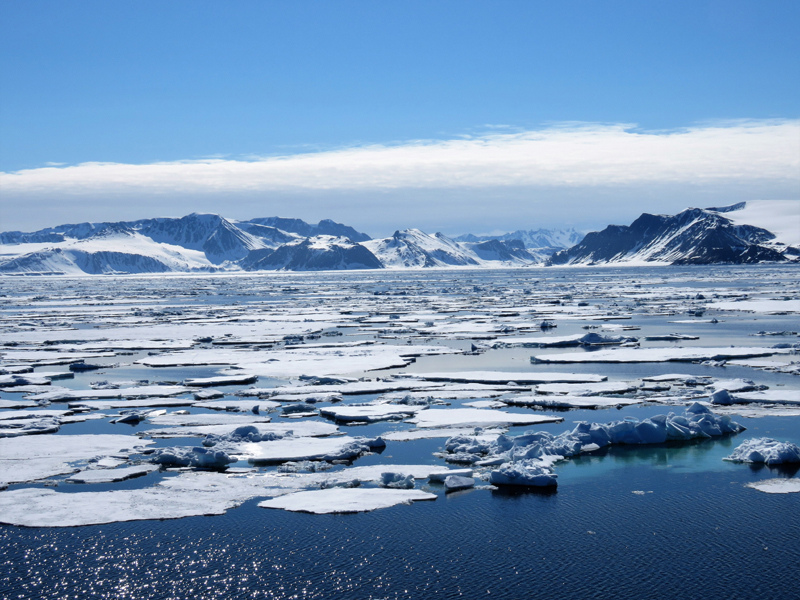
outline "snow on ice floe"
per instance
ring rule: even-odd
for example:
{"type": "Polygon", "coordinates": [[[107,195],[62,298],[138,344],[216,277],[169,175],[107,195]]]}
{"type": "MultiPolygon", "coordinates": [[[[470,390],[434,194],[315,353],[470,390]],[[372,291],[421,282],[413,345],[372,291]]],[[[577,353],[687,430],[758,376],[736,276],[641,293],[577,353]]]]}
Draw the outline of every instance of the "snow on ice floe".
{"type": "Polygon", "coordinates": [[[773,314],[800,313],[800,300],[791,299],[783,300],[764,298],[751,298],[751,299],[731,301],[720,301],[711,303],[707,305],[708,309],[728,311],[744,311],[767,314],[773,314]]]}
{"type": "Polygon", "coordinates": [[[251,464],[271,464],[290,461],[311,460],[351,460],[374,449],[383,448],[386,443],[380,438],[373,439],[358,437],[341,436],[337,437],[321,437],[309,438],[295,437],[266,442],[237,444],[231,448],[231,452],[248,460],[251,464]]]}
{"type": "Polygon", "coordinates": [[[589,346],[603,346],[618,345],[637,342],[639,338],[624,336],[603,335],[593,332],[583,334],[576,334],[565,336],[541,336],[522,338],[507,338],[495,341],[492,345],[496,347],[538,347],[543,348],[589,346]]]}
{"type": "Polygon", "coordinates": [[[151,417],[147,420],[152,424],[176,427],[198,426],[209,425],[232,425],[236,426],[257,423],[267,423],[271,421],[270,417],[263,415],[237,413],[207,414],[209,413],[191,414],[174,414],[169,414],[151,417]]]}
{"type": "Polygon", "coordinates": [[[767,493],[773,494],[800,493],[800,478],[776,478],[757,482],[753,482],[746,484],[748,487],[767,493]]]}
{"type": "Polygon", "coordinates": [[[75,434],[71,435],[32,436],[0,439],[0,488],[12,483],[31,482],[63,474],[69,474],[79,470],[74,464],[80,461],[87,461],[97,455],[133,452],[134,446],[143,446],[154,443],[148,440],[139,440],[130,436],[99,434],[92,435],[75,434]]]}
{"type": "Polygon", "coordinates": [[[592,395],[588,396],[557,395],[553,396],[541,395],[521,395],[510,397],[503,400],[508,404],[516,406],[538,406],[546,408],[577,408],[592,409],[616,407],[638,404],[644,401],[644,399],[638,398],[626,398],[622,397],[610,398],[592,395]]]}
{"type": "MultiPolygon", "coordinates": [[[[418,479],[426,479],[431,472],[448,472],[437,465],[376,465],[363,467],[354,467],[334,472],[291,474],[230,474],[215,472],[187,472],[167,478],[149,488],[103,492],[59,492],[51,489],[29,488],[0,492],[0,523],[32,527],[67,527],[152,519],[174,519],[192,516],[219,515],[253,497],[274,497],[306,489],[333,488],[338,485],[353,485],[354,481],[378,483],[385,472],[403,473],[418,479]]],[[[382,488],[376,488],[382,491],[395,491],[382,488]]],[[[413,490],[396,490],[406,492],[413,490]]]]}
{"type": "Polygon", "coordinates": [[[50,418],[36,419],[10,420],[0,421],[0,438],[15,437],[26,435],[34,435],[55,433],[59,431],[62,421],[56,417],[48,417],[50,418]]]}
{"type": "Polygon", "coordinates": [[[407,421],[420,428],[467,427],[514,426],[556,422],[563,421],[561,417],[543,415],[539,414],[524,414],[510,413],[498,410],[469,408],[449,409],[438,409],[433,408],[419,412],[407,421]]]}
{"type": "Polygon", "coordinates": [[[488,371],[468,371],[464,372],[440,372],[407,374],[408,377],[414,377],[430,381],[445,381],[469,383],[496,384],[505,384],[512,382],[521,385],[527,385],[551,383],[585,383],[606,381],[607,377],[598,375],[586,374],[560,373],[518,372],[488,371]]]}
{"type": "Polygon", "coordinates": [[[253,496],[253,490],[238,487],[221,485],[198,492],[181,491],[158,485],[150,488],[99,492],[62,493],[51,489],[29,488],[0,492],[0,522],[14,525],[32,527],[69,527],[155,519],[173,519],[194,516],[221,515],[253,496]]]}
{"type": "Polygon", "coordinates": [[[243,425],[251,425],[256,428],[261,435],[294,435],[298,437],[322,437],[336,434],[340,430],[337,426],[331,423],[316,421],[296,421],[291,423],[266,423],[262,422],[250,423],[231,423],[219,425],[189,425],[146,430],[137,432],[138,435],[159,438],[218,436],[228,435],[243,425]]]}
{"type": "Polygon", "coordinates": [[[255,383],[258,377],[254,375],[231,375],[227,376],[220,376],[204,378],[198,378],[188,379],[184,381],[184,385],[192,387],[208,387],[232,385],[245,385],[255,383]]]}
{"type": "Polygon", "coordinates": [[[591,352],[574,352],[531,356],[531,363],[626,363],[649,362],[686,362],[769,356],[786,351],[781,349],[767,348],[758,348],[731,347],[727,348],[623,348],[612,350],[602,350],[591,352]]]}
{"type": "Polygon", "coordinates": [[[24,400],[14,400],[0,399],[0,409],[19,409],[34,408],[40,406],[36,402],[24,400]]]}
{"type": "Polygon", "coordinates": [[[302,375],[316,375],[320,376],[403,367],[411,363],[414,357],[425,355],[452,354],[460,352],[444,346],[429,346],[411,345],[407,346],[371,345],[333,349],[325,348],[300,348],[288,350],[232,350],[219,348],[199,349],[165,354],[139,359],[136,363],[156,367],[204,365],[224,365],[234,367],[238,370],[223,374],[236,376],[251,375],[279,378],[298,377],[302,375]]]}
{"type": "Polygon", "coordinates": [[[753,403],[754,402],[787,404],[800,406],[800,390],[783,388],[784,389],[777,389],[758,391],[737,393],[733,394],[734,401],[753,403]]]}
{"type": "Polygon", "coordinates": [[[92,484],[93,483],[109,483],[123,481],[148,474],[159,469],[159,466],[145,464],[127,467],[107,469],[106,468],[85,470],[70,476],[66,480],[67,482],[92,484]]]}
{"type": "Polygon", "coordinates": [[[418,501],[435,500],[438,495],[418,490],[371,488],[334,488],[293,493],[258,503],[260,507],[278,509],[316,514],[341,514],[365,512],[418,501]]]}
{"type": "Polygon", "coordinates": [[[188,387],[176,385],[145,385],[143,386],[126,388],[110,389],[75,390],[63,390],[52,392],[47,392],[27,397],[28,400],[47,402],[65,402],[79,400],[108,399],[128,398],[130,399],[165,396],[177,396],[191,391],[188,387]]]}
{"type": "Polygon", "coordinates": [[[257,414],[262,411],[267,411],[280,406],[280,402],[268,400],[250,400],[228,399],[226,400],[220,400],[196,402],[192,403],[193,406],[200,408],[206,408],[216,410],[234,412],[252,412],[257,414]]]}
{"type": "Polygon", "coordinates": [[[800,447],[790,442],[780,442],[774,439],[762,437],[747,440],[740,445],[728,456],[723,459],[734,462],[763,463],[770,465],[776,465],[788,463],[800,463],[800,447]]]}
{"type": "Polygon", "coordinates": [[[622,394],[634,391],[638,388],[635,384],[628,382],[599,382],[595,383],[565,384],[564,383],[552,384],[542,384],[535,387],[536,394],[559,394],[581,396],[586,396],[606,394],[622,394]]]}
{"type": "Polygon", "coordinates": [[[504,429],[485,429],[477,428],[480,432],[476,433],[476,428],[426,428],[426,429],[401,430],[388,433],[382,435],[383,439],[390,441],[410,441],[422,439],[447,438],[457,435],[466,436],[474,436],[479,438],[483,441],[491,442],[505,431],[504,429]]]}
{"type": "Polygon", "coordinates": [[[372,404],[371,404],[369,405],[350,405],[329,407],[321,408],[319,411],[321,415],[338,421],[349,422],[347,421],[366,422],[400,419],[414,415],[420,411],[429,407],[425,405],[372,404]]]}
{"type": "Polygon", "coordinates": [[[172,398],[150,397],[152,398],[130,399],[83,400],[70,401],[67,403],[70,409],[87,408],[94,410],[125,409],[156,407],[173,407],[190,406],[195,404],[194,399],[182,398],[172,398]]]}
{"type": "Polygon", "coordinates": [[[46,418],[57,418],[71,413],[70,411],[60,410],[41,409],[37,410],[26,410],[10,410],[0,411],[0,421],[11,420],[35,419],[46,418]]]}

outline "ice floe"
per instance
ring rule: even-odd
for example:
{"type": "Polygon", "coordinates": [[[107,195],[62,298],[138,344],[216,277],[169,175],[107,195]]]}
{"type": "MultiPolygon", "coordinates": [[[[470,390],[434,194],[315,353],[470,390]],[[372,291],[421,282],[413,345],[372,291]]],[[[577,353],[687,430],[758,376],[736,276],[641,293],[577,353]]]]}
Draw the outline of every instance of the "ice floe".
{"type": "Polygon", "coordinates": [[[365,512],[393,506],[400,504],[410,504],[415,501],[436,500],[436,494],[410,489],[354,488],[332,488],[328,489],[298,492],[258,503],[260,507],[318,514],[328,514],[365,512]]]}
{"type": "Polygon", "coordinates": [[[421,405],[377,404],[370,405],[351,405],[337,406],[321,408],[319,412],[323,416],[339,421],[345,422],[352,421],[368,422],[397,419],[405,418],[416,414],[420,411],[428,408],[427,404],[421,405]]]}
{"type": "Polygon", "coordinates": [[[770,465],[776,465],[788,463],[800,463],[800,447],[790,442],[782,442],[769,438],[762,437],[747,440],[740,445],[728,456],[723,459],[734,462],[763,463],[770,465]]]}
{"type": "Polygon", "coordinates": [[[586,374],[562,373],[518,372],[486,371],[466,371],[464,372],[442,372],[411,374],[407,376],[415,377],[429,381],[443,381],[490,384],[505,384],[512,382],[521,385],[527,385],[551,383],[585,383],[606,381],[607,377],[598,375],[586,374]]]}
{"type": "Polygon", "coordinates": [[[75,463],[88,460],[97,455],[125,452],[133,452],[135,446],[143,446],[154,443],[148,440],[140,440],[124,435],[94,434],[72,434],[74,435],[33,436],[0,439],[0,487],[13,483],[30,482],[48,478],[56,475],[73,473],[79,470],[75,463]]]}
{"type": "Polygon", "coordinates": [[[800,493],[800,478],[776,478],[757,482],[753,482],[746,484],[748,487],[767,493],[773,494],[800,493]]]}
{"type": "Polygon", "coordinates": [[[528,425],[542,423],[558,422],[564,420],[560,417],[537,414],[524,414],[510,413],[498,410],[469,408],[447,409],[438,409],[433,408],[421,411],[407,421],[421,428],[464,427],[490,427],[528,425]]]}
{"type": "Polygon", "coordinates": [[[783,351],[779,349],[744,347],[731,347],[727,348],[622,348],[611,350],[602,350],[591,352],[577,352],[554,354],[538,355],[531,357],[531,362],[536,363],[625,363],[648,362],[687,362],[770,356],[783,351]]]}
{"type": "Polygon", "coordinates": [[[160,468],[154,465],[143,464],[124,468],[98,469],[93,469],[85,470],[70,476],[65,481],[75,483],[108,483],[117,482],[145,475],[160,468]]]}

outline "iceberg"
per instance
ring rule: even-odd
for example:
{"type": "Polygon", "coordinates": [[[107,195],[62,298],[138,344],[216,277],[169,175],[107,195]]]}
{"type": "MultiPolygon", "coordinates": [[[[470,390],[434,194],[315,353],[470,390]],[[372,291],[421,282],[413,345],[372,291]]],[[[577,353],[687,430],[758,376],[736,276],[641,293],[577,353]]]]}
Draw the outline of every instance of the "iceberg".
{"type": "Polygon", "coordinates": [[[739,445],[729,456],[724,459],[733,462],[764,463],[768,465],[776,465],[790,463],[800,463],[800,447],[790,442],[780,442],[774,439],[761,437],[748,440],[739,445]]]}

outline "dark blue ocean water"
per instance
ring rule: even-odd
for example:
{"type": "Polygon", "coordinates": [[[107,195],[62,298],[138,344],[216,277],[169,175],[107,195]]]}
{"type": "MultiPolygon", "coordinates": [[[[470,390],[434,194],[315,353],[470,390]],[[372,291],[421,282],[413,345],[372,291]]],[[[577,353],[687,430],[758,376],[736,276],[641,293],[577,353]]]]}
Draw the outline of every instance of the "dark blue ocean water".
{"type": "Polygon", "coordinates": [[[749,468],[734,477],[728,472],[666,474],[648,467],[635,465],[560,487],[556,493],[502,493],[477,490],[455,494],[430,502],[356,515],[316,516],[260,509],[253,500],[221,517],[130,523],[68,529],[0,529],[0,595],[5,598],[395,598],[453,597],[536,598],[797,598],[797,567],[800,562],[800,495],[768,495],[743,487],[749,468]]]}

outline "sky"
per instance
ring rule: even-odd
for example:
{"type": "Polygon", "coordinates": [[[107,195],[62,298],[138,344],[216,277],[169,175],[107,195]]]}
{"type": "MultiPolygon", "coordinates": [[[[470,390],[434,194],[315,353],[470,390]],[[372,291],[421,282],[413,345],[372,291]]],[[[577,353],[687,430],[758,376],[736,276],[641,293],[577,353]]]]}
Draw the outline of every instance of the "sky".
{"type": "Polygon", "coordinates": [[[448,234],[497,232],[546,227],[601,228],[610,223],[627,224],[643,212],[675,213],[689,206],[718,206],[746,200],[800,200],[800,3],[793,1],[741,2],[734,0],[652,2],[628,1],[305,1],[170,2],[6,0],[0,4],[0,230],[32,230],[68,222],[126,220],[212,211],[237,220],[277,215],[315,222],[328,217],[379,237],[410,226],[448,234]]]}

